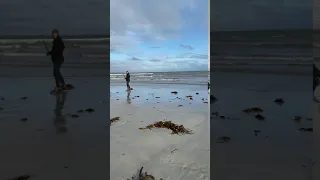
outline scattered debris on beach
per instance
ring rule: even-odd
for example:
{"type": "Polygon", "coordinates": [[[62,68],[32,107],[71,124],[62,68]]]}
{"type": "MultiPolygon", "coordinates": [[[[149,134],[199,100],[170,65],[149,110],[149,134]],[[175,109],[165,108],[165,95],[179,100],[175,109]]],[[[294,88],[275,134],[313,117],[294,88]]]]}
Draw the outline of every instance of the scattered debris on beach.
{"type": "Polygon", "coordinates": [[[29,175],[22,175],[20,176],[16,176],[18,177],[7,179],[10,180],[30,180],[31,178],[31,176],[29,175]]]}
{"type": "Polygon", "coordinates": [[[29,97],[21,97],[20,100],[25,100],[29,97]]]}
{"type": "Polygon", "coordinates": [[[89,108],[85,110],[86,112],[91,113],[95,112],[95,110],[91,108],[89,108]]]}
{"type": "Polygon", "coordinates": [[[306,120],[310,121],[314,120],[311,118],[306,118],[306,120]]]}
{"type": "Polygon", "coordinates": [[[277,98],[273,101],[277,104],[280,105],[284,104],[284,100],[281,98],[277,98]]]}
{"type": "Polygon", "coordinates": [[[199,95],[199,93],[194,93],[197,95],[199,95]]]}
{"type": "Polygon", "coordinates": [[[176,107],[182,107],[184,105],[179,105],[176,107]]]}
{"type": "Polygon", "coordinates": [[[217,139],[216,143],[229,143],[231,140],[231,138],[227,136],[222,136],[218,138],[217,139]]]}
{"type": "Polygon", "coordinates": [[[76,114],[69,114],[70,117],[74,118],[78,118],[80,116],[76,114]]]}
{"type": "Polygon", "coordinates": [[[177,94],[179,93],[176,91],[172,91],[171,93],[176,95],[177,94]]]}
{"type": "Polygon", "coordinates": [[[192,130],[187,129],[182,125],[178,125],[174,123],[173,123],[170,121],[159,121],[157,122],[149,125],[144,128],[138,128],[141,130],[149,129],[151,130],[153,128],[164,128],[169,129],[173,132],[170,134],[192,134],[192,130]]]}
{"type": "Polygon", "coordinates": [[[296,116],[292,119],[294,119],[294,121],[299,122],[303,119],[302,118],[301,116],[296,116]]]}
{"type": "Polygon", "coordinates": [[[113,117],[115,118],[111,118],[110,121],[110,125],[112,125],[112,123],[113,123],[120,120],[120,117],[113,117]]]}
{"type": "MultiPolygon", "coordinates": [[[[143,167],[141,167],[140,170],[137,171],[136,175],[134,175],[131,179],[132,180],[156,180],[155,177],[154,177],[146,172],[143,173],[143,167]]],[[[163,180],[161,177],[159,180],[163,180]]],[[[126,179],[129,180],[130,180],[130,179],[126,179]]]]}
{"type": "Polygon", "coordinates": [[[261,113],[265,111],[261,108],[259,107],[253,107],[251,108],[247,108],[242,111],[249,114],[252,113],[261,113]]]}
{"type": "Polygon", "coordinates": [[[161,98],[159,97],[154,97],[157,98],[161,98]]]}
{"type": "Polygon", "coordinates": [[[256,129],[254,130],[253,131],[255,136],[258,136],[259,134],[260,132],[261,134],[261,130],[256,129]]]}
{"type": "Polygon", "coordinates": [[[313,132],[313,128],[302,128],[298,129],[299,131],[306,132],[313,132]]]}
{"type": "Polygon", "coordinates": [[[256,119],[261,121],[266,119],[265,118],[265,117],[260,114],[257,114],[255,117],[256,119]]]}
{"type": "Polygon", "coordinates": [[[76,111],[79,113],[83,113],[85,111],[81,109],[81,110],[76,111]]]}
{"type": "Polygon", "coordinates": [[[25,122],[29,119],[27,118],[21,118],[20,120],[21,122],[25,122]]]}

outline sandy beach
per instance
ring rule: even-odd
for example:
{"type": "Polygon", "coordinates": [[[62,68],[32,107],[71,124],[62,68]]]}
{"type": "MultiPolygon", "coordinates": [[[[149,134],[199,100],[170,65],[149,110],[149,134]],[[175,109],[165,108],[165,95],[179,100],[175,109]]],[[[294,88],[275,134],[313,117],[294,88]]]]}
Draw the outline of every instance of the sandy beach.
{"type": "Polygon", "coordinates": [[[313,146],[314,142],[312,130],[313,126],[312,108],[312,47],[307,39],[302,38],[296,33],[292,35],[270,32],[257,31],[246,35],[230,33],[218,40],[212,45],[211,72],[211,93],[219,100],[210,106],[211,116],[210,136],[211,148],[211,178],[227,180],[242,179],[251,180],[288,179],[301,180],[312,179],[313,159],[313,146]],[[262,112],[249,113],[243,112],[246,108],[260,108],[262,112]],[[276,98],[281,98],[284,103],[275,103],[276,98]],[[226,41],[226,37],[231,38],[226,41]]]}
{"type": "Polygon", "coordinates": [[[208,102],[208,96],[207,85],[203,83],[201,84],[193,85],[182,83],[176,83],[172,84],[168,83],[147,83],[143,81],[133,81],[131,85],[133,89],[129,95],[125,90],[125,83],[116,81],[112,83],[110,88],[111,117],[120,117],[119,121],[113,123],[110,127],[110,171],[112,180],[129,179],[142,167],[144,171],[152,175],[157,179],[163,178],[165,180],[180,180],[210,179],[210,150],[209,138],[208,102]],[[171,134],[170,130],[164,129],[138,130],[157,121],[171,121],[192,130],[194,134],[178,135],[171,134]],[[193,96],[193,100],[186,98],[189,95],[193,96]],[[171,94],[172,91],[177,91],[179,94],[171,94]]]}
{"type": "Polygon", "coordinates": [[[312,80],[307,76],[278,75],[270,74],[230,73],[220,73],[211,74],[211,81],[212,85],[220,84],[210,91],[220,100],[211,105],[211,151],[211,169],[213,174],[211,177],[218,179],[232,180],[240,177],[251,180],[258,179],[295,179],[299,180],[311,178],[313,157],[312,152],[313,136],[311,132],[307,132],[299,131],[300,128],[313,128],[311,110],[312,94],[310,91],[312,80]],[[265,120],[259,120],[252,115],[243,112],[242,110],[252,107],[261,107],[265,112],[259,113],[265,117],[265,120]],[[217,139],[222,136],[226,136],[231,138],[230,143],[217,143],[217,139]],[[284,102],[281,106],[273,102],[277,98],[283,98],[284,102]],[[226,82],[219,78],[221,76],[230,80],[226,82]],[[294,79],[294,81],[289,81],[289,79],[294,79]],[[295,116],[302,117],[296,119],[295,116]],[[227,118],[220,118],[224,116],[227,118]]]}
{"type": "MultiPolygon", "coordinates": [[[[109,179],[108,169],[109,165],[109,126],[108,122],[109,114],[109,73],[106,59],[100,58],[75,58],[72,53],[66,56],[65,65],[61,70],[67,82],[75,85],[74,89],[58,96],[53,96],[49,94],[54,85],[50,57],[23,56],[19,54],[11,57],[1,53],[0,80],[2,87],[0,91],[0,140],[1,144],[0,153],[0,179],[9,179],[24,175],[29,175],[36,180],[76,179],[80,180],[95,179],[109,179]],[[85,64],[80,62],[92,60],[100,63],[85,64]],[[87,108],[92,108],[94,112],[86,112],[87,108]],[[77,64],[76,68],[71,64],[77,64]],[[77,112],[82,109],[84,112],[77,112]]],[[[80,48],[68,50],[83,52],[80,48]]],[[[30,47],[25,50],[31,53],[30,47]]],[[[105,52],[102,48],[100,53],[105,52]]]]}

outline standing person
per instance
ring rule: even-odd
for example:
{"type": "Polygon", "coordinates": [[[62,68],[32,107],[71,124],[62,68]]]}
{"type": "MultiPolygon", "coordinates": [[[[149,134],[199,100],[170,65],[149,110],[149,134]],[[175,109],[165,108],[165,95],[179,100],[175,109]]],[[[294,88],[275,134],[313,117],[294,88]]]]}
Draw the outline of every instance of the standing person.
{"type": "Polygon", "coordinates": [[[130,74],[127,70],[125,76],[125,78],[127,87],[127,91],[130,91],[131,89],[130,84],[129,86],[130,78],[130,74]]]}
{"type": "Polygon", "coordinates": [[[58,90],[66,87],[65,82],[63,77],[61,74],[60,70],[62,63],[63,65],[64,60],[63,51],[64,53],[65,46],[62,39],[59,34],[59,31],[56,29],[55,28],[52,32],[53,44],[51,51],[47,52],[47,56],[51,55],[51,59],[53,63],[53,75],[55,79],[56,86],[55,90],[58,90]]]}

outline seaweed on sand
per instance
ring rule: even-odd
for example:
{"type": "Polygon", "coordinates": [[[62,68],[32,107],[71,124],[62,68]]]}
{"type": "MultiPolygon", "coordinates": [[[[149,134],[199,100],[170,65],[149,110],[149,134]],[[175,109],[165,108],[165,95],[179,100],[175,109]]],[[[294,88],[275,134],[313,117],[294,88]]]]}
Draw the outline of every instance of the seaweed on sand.
{"type": "Polygon", "coordinates": [[[110,125],[115,122],[120,120],[120,117],[113,117],[115,118],[111,118],[110,121],[110,125]]]}
{"type": "Polygon", "coordinates": [[[149,125],[144,128],[138,128],[141,130],[149,129],[151,130],[153,128],[163,128],[170,129],[172,132],[172,134],[192,134],[192,130],[186,129],[183,125],[179,125],[175,124],[170,121],[159,121],[157,122],[149,125]]]}
{"type": "MultiPolygon", "coordinates": [[[[137,171],[137,174],[132,177],[131,180],[155,180],[155,177],[154,177],[146,172],[143,173],[143,167],[141,167],[140,170],[137,171]]],[[[161,177],[160,180],[163,180],[161,177]]],[[[129,180],[131,179],[126,179],[129,180]]]]}

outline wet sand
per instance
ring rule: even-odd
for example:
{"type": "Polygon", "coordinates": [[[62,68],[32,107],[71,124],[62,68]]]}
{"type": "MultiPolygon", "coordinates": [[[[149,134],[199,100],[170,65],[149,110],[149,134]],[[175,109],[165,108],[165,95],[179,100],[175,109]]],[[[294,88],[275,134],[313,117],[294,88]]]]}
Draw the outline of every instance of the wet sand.
{"type": "Polygon", "coordinates": [[[0,106],[4,109],[0,111],[0,140],[1,144],[0,153],[0,179],[7,179],[16,177],[25,174],[32,175],[33,179],[37,180],[76,179],[80,180],[95,179],[109,179],[108,169],[109,169],[109,112],[109,81],[108,74],[104,67],[98,68],[86,68],[86,66],[80,64],[78,68],[63,68],[62,72],[65,76],[66,82],[74,85],[76,88],[68,92],[63,96],[53,96],[49,94],[54,85],[54,81],[51,75],[53,69],[49,66],[40,67],[6,66],[0,67],[6,70],[1,73],[0,81],[1,85],[0,94],[4,99],[0,101],[0,106]],[[85,112],[79,113],[76,111],[88,108],[92,108],[96,111],[92,113],[85,112]],[[79,116],[78,119],[67,114],[75,114],[79,116]],[[27,97],[27,99],[19,99],[22,97],[27,97]],[[98,72],[100,75],[93,75],[98,72]]]}
{"type": "Polygon", "coordinates": [[[164,180],[171,179],[181,180],[210,179],[210,150],[209,137],[208,104],[204,103],[208,97],[207,86],[155,84],[138,83],[130,85],[134,88],[129,95],[125,90],[125,83],[112,83],[110,91],[111,93],[111,117],[120,117],[119,121],[113,123],[110,127],[110,171],[111,175],[109,179],[116,180],[130,179],[143,165],[145,171],[153,175],[156,179],[163,178],[164,180]],[[194,131],[194,134],[180,135],[174,135],[170,134],[170,130],[164,129],[140,130],[138,128],[144,127],[157,121],[165,121],[165,120],[180,124],[194,131]],[[170,91],[178,91],[177,95],[171,94],[170,91]],[[189,95],[193,95],[193,100],[186,98],[189,95]],[[204,102],[201,98],[205,98],[204,102]]]}
{"type": "Polygon", "coordinates": [[[313,128],[313,121],[307,118],[312,118],[311,106],[312,100],[312,80],[309,75],[297,74],[293,75],[284,73],[280,74],[266,73],[220,72],[215,72],[210,74],[211,80],[211,93],[220,100],[211,105],[211,126],[210,130],[211,134],[210,138],[211,146],[211,164],[212,178],[228,180],[241,179],[255,180],[284,179],[304,180],[311,179],[313,154],[312,156],[313,132],[302,132],[297,129],[302,128],[313,128]],[[265,118],[265,120],[258,120],[253,116],[246,114],[241,110],[251,107],[260,107],[265,111],[261,113],[265,118]],[[232,140],[228,143],[217,143],[217,139],[222,136],[228,136],[232,140]],[[283,98],[284,102],[281,106],[273,102],[277,98],[283,98]],[[294,120],[294,116],[302,116],[301,120],[294,120]],[[219,117],[222,115],[231,119],[219,117]],[[260,131],[255,135],[254,130],[260,131]],[[219,116],[216,116],[215,112],[219,112],[219,116]]]}

